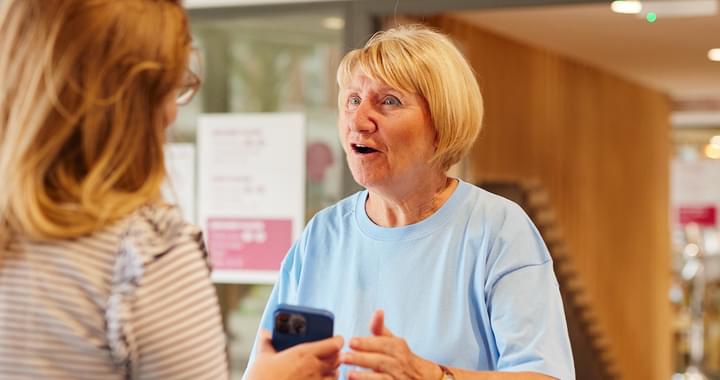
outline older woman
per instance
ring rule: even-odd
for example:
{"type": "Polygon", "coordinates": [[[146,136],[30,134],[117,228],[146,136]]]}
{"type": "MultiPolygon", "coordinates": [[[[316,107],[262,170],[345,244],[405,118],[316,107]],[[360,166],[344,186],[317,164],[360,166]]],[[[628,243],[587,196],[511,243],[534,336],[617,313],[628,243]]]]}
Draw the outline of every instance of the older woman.
{"type": "Polygon", "coordinates": [[[272,312],[278,303],[293,303],[328,309],[336,315],[336,332],[351,339],[348,352],[342,354],[341,377],[352,379],[541,379],[545,378],[574,379],[574,369],[561,298],[548,251],[530,220],[516,204],[447,175],[448,168],[465,156],[479,133],[482,115],[482,99],[473,72],[464,58],[447,37],[422,27],[399,27],[376,35],[361,49],[351,51],[343,60],[338,71],[340,119],[337,127],[353,178],[365,189],[316,214],[287,256],[261,324],[270,329],[272,312]]]}

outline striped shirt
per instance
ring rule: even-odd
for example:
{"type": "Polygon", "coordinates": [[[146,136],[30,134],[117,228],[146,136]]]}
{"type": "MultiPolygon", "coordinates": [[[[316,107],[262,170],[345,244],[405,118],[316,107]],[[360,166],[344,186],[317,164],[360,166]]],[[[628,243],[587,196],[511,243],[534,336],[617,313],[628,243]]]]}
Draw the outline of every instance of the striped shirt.
{"type": "Polygon", "coordinates": [[[9,251],[0,253],[0,379],[228,379],[225,342],[215,289],[210,281],[207,255],[200,230],[184,222],[176,209],[148,206],[91,236],[73,239],[41,242],[16,239],[9,244],[9,251]]]}

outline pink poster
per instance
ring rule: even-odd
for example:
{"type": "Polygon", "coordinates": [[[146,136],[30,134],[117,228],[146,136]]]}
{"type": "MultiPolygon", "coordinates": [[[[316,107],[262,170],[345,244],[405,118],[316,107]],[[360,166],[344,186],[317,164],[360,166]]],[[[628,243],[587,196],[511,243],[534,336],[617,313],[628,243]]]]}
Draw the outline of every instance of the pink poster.
{"type": "Polygon", "coordinates": [[[691,223],[695,223],[704,227],[712,227],[716,226],[717,210],[715,206],[698,206],[692,207],[686,206],[678,207],[678,218],[680,225],[686,225],[691,223]]]}
{"type": "Polygon", "coordinates": [[[212,265],[214,270],[241,270],[245,269],[260,270],[279,270],[281,262],[292,243],[292,219],[255,219],[233,218],[209,218],[207,226],[207,236],[212,265]]]}

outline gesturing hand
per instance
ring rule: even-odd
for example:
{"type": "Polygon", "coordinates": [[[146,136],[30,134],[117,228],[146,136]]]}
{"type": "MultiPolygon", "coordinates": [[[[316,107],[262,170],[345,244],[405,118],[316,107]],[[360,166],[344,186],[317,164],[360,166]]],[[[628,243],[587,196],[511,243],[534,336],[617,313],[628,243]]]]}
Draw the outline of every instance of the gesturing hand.
{"type": "Polygon", "coordinates": [[[339,352],[343,345],[343,338],[338,336],[320,341],[298,345],[280,352],[276,352],[271,343],[270,334],[266,331],[261,331],[257,346],[257,352],[255,360],[248,373],[247,380],[337,380],[336,370],[339,365],[339,352]]]}
{"type": "Polygon", "coordinates": [[[421,358],[412,352],[404,339],[395,336],[384,326],[384,314],[382,310],[377,310],[371,318],[370,329],[372,336],[366,337],[355,337],[351,339],[349,344],[351,351],[342,354],[340,360],[342,364],[357,366],[371,370],[362,372],[356,371],[349,372],[348,380],[373,380],[377,379],[408,380],[436,380],[442,377],[442,372],[436,364],[421,358]]]}

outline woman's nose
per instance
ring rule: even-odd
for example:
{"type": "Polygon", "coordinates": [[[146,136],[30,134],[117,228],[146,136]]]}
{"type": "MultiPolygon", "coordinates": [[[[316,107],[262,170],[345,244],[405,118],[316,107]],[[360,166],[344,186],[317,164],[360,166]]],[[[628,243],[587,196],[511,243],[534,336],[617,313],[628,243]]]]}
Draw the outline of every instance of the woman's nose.
{"type": "Polygon", "coordinates": [[[354,112],[350,115],[349,122],[349,128],[355,132],[363,132],[365,133],[374,131],[377,127],[376,120],[371,104],[364,99],[357,107],[354,112]]]}

